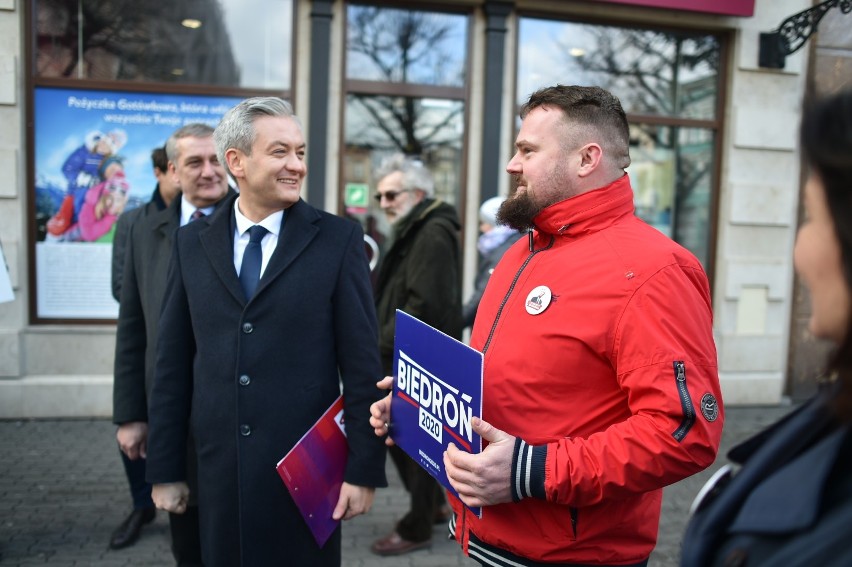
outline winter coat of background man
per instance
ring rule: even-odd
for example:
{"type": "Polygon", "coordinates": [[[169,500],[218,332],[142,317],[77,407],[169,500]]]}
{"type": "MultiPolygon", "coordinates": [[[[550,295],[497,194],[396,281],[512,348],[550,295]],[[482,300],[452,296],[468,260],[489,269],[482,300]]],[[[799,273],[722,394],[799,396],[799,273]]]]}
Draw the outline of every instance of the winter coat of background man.
{"type": "MultiPolygon", "coordinates": [[[[395,310],[400,309],[456,339],[461,339],[461,269],[459,235],[460,224],[454,207],[433,198],[434,184],[431,173],[420,161],[400,155],[389,157],[379,170],[376,196],[385,215],[392,227],[391,242],[382,260],[377,280],[376,307],[379,324],[378,340],[385,374],[391,374],[394,350],[395,310]]],[[[411,497],[410,509],[389,534],[373,543],[371,550],[380,555],[396,555],[428,546],[431,542],[433,524],[444,520],[449,513],[445,506],[444,492],[436,480],[399,448],[391,447],[390,454],[411,497]]]]}

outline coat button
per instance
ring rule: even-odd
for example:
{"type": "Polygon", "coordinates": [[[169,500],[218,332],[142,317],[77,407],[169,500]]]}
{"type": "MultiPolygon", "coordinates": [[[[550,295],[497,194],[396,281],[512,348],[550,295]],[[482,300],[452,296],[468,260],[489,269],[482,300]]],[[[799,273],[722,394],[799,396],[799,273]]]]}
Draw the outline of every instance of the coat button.
{"type": "Polygon", "coordinates": [[[247,322],[242,325],[242,329],[245,334],[249,334],[253,332],[253,326],[251,323],[247,322]]]}
{"type": "Polygon", "coordinates": [[[244,386],[248,385],[251,381],[250,377],[247,375],[242,375],[239,377],[239,381],[240,385],[244,386]]]}
{"type": "Polygon", "coordinates": [[[246,424],[242,424],[241,426],[240,424],[240,434],[245,437],[250,436],[251,434],[251,428],[250,426],[246,424]]]}

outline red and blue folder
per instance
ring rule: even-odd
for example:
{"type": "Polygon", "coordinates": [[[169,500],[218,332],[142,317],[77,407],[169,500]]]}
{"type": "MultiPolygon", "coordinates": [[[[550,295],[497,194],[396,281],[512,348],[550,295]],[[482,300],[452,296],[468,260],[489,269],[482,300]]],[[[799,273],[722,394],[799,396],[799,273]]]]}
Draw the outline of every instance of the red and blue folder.
{"type": "Polygon", "coordinates": [[[339,396],[314,425],[277,464],[277,470],[312,532],[319,546],[322,547],[341,522],[331,517],[338,501],[344,477],[348,453],[348,449],[343,419],[343,398],[339,396]]]}

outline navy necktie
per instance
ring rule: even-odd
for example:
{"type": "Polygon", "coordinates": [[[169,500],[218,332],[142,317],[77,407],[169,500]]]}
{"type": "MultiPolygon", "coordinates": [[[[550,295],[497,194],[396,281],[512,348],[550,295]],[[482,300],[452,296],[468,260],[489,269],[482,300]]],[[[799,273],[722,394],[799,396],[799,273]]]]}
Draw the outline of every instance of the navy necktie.
{"type": "Polygon", "coordinates": [[[261,241],[267,232],[267,229],[259,225],[254,225],[248,229],[250,240],[245,249],[240,270],[239,279],[245,294],[246,299],[249,300],[253,297],[259,281],[262,262],[262,252],[261,241]]]}

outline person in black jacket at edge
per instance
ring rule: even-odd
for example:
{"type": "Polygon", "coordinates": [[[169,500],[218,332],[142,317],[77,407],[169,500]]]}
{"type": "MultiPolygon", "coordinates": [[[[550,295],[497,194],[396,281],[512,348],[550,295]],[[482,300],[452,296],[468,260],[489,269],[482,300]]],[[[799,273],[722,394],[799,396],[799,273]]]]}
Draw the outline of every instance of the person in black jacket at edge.
{"type": "Polygon", "coordinates": [[[837,347],[816,397],[753,438],[734,448],[728,455],[738,468],[724,466],[701,492],[693,507],[694,513],[683,539],[681,564],[685,567],[716,566],[852,566],[852,357],[852,170],[852,89],[806,105],[801,126],[801,150],[810,167],[804,195],[807,216],[799,229],[794,254],[795,268],[810,291],[812,307],[809,329],[814,336],[831,340],[837,347]]]}

